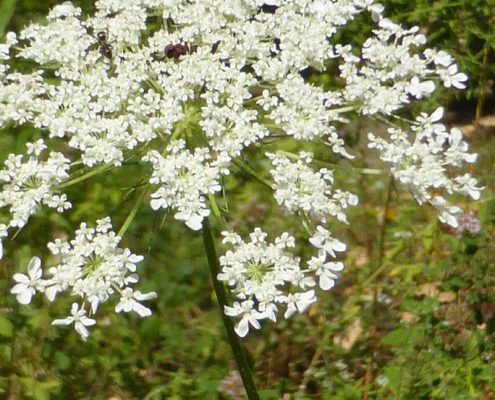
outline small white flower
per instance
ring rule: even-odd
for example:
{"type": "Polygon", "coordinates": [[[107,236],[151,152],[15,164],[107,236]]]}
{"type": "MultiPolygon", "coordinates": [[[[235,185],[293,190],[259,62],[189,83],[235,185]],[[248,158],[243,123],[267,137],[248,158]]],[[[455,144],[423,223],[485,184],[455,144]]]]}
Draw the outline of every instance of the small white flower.
{"type": "Polygon", "coordinates": [[[18,43],[17,36],[15,32],[8,32],[6,35],[6,43],[10,46],[14,45],[18,43]]]}
{"type": "Polygon", "coordinates": [[[73,323],[75,330],[81,335],[82,339],[86,341],[89,335],[89,330],[85,327],[96,325],[96,320],[86,317],[86,312],[83,308],[79,309],[79,305],[77,303],[73,303],[71,309],[71,314],[73,315],[63,319],[57,319],[52,322],[52,325],[57,326],[69,325],[73,323]]]}
{"type": "Polygon", "coordinates": [[[122,291],[120,301],[115,308],[116,313],[133,311],[142,317],[150,316],[152,314],[151,310],[139,303],[140,301],[144,301],[156,298],[157,296],[156,292],[151,292],[143,294],[139,291],[135,291],[131,288],[127,288],[122,291]]]}
{"type": "Polygon", "coordinates": [[[310,291],[303,293],[289,294],[287,297],[287,309],[284,315],[285,318],[289,318],[297,311],[303,313],[309,306],[317,301],[314,290],[310,290],[310,291]]]}
{"type": "Polygon", "coordinates": [[[131,253],[129,249],[124,249],[123,253],[121,256],[121,260],[125,268],[132,272],[135,272],[137,267],[135,265],[140,262],[145,258],[141,255],[136,255],[131,253]]]}
{"type": "Polygon", "coordinates": [[[335,259],[336,256],[335,252],[342,252],[346,250],[346,245],[335,238],[331,237],[330,232],[321,226],[318,226],[316,232],[309,240],[310,243],[319,250],[319,256],[325,258],[327,253],[328,254],[335,259]]]}
{"type": "Polygon", "coordinates": [[[30,303],[33,295],[38,291],[43,293],[45,289],[45,282],[40,278],[42,277],[41,260],[39,257],[33,257],[28,265],[28,275],[16,273],[13,278],[18,283],[11,289],[11,293],[15,294],[19,303],[26,305],[30,303]]]}
{"type": "Polygon", "coordinates": [[[378,3],[377,3],[370,5],[368,8],[370,11],[372,15],[372,18],[374,22],[378,22],[381,18],[383,18],[382,14],[385,8],[384,7],[384,6],[378,3]]]}
{"type": "Polygon", "coordinates": [[[468,80],[468,76],[466,74],[458,72],[458,68],[456,64],[452,64],[444,71],[439,71],[442,81],[443,79],[444,86],[448,88],[453,87],[460,89],[466,89],[466,85],[463,83],[468,80]]]}
{"type": "Polygon", "coordinates": [[[241,320],[235,325],[234,329],[237,334],[241,337],[245,337],[249,331],[249,325],[256,329],[262,328],[258,321],[259,320],[266,318],[265,313],[260,312],[253,308],[255,303],[249,300],[241,303],[235,302],[232,307],[225,306],[225,315],[236,317],[241,316],[241,320]]]}
{"type": "Polygon", "coordinates": [[[479,200],[483,188],[479,187],[477,180],[472,177],[468,174],[460,176],[455,179],[456,187],[457,185],[456,191],[463,194],[468,195],[475,200],[479,200]]]}
{"type": "Polygon", "coordinates": [[[9,58],[10,46],[7,44],[0,44],[0,60],[8,60],[9,58]]]}
{"type": "Polygon", "coordinates": [[[452,57],[449,54],[442,50],[435,53],[432,49],[427,49],[424,54],[428,57],[433,57],[433,62],[438,65],[440,65],[444,67],[447,67],[451,65],[453,61],[452,57]]]}
{"type": "Polygon", "coordinates": [[[445,199],[440,196],[435,196],[431,202],[432,206],[436,208],[439,212],[438,218],[441,222],[449,225],[454,228],[458,228],[458,223],[459,215],[462,214],[462,210],[460,207],[454,206],[449,205],[445,199]]]}
{"type": "Polygon", "coordinates": [[[27,154],[32,154],[37,157],[44,151],[47,147],[43,140],[39,138],[39,140],[33,143],[28,143],[26,144],[27,150],[27,154]]]}
{"type": "Polygon", "coordinates": [[[382,375],[378,375],[375,379],[376,382],[379,386],[384,387],[388,386],[390,382],[388,378],[386,376],[382,375]]]}
{"type": "Polygon", "coordinates": [[[326,255],[320,255],[317,257],[313,257],[308,263],[308,268],[314,272],[316,276],[319,276],[319,285],[322,290],[329,290],[335,285],[335,281],[339,278],[335,273],[343,270],[344,266],[343,262],[325,262],[326,255]]]}
{"type": "Polygon", "coordinates": [[[418,99],[420,99],[432,93],[435,89],[435,85],[433,81],[426,81],[420,82],[419,77],[413,77],[410,82],[410,86],[409,86],[408,90],[410,94],[418,99]]]}
{"type": "Polygon", "coordinates": [[[259,228],[255,228],[253,232],[249,235],[252,243],[256,244],[257,243],[264,243],[265,240],[267,236],[268,235],[259,228]]]}
{"type": "Polygon", "coordinates": [[[290,235],[286,232],[284,232],[281,236],[275,239],[275,243],[276,247],[281,248],[294,248],[295,246],[295,241],[294,237],[290,235]]]}
{"type": "Polygon", "coordinates": [[[221,234],[224,238],[222,241],[223,244],[237,244],[241,243],[242,239],[241,238],[237,233],[229,231],[222,231],[221,234]]]}

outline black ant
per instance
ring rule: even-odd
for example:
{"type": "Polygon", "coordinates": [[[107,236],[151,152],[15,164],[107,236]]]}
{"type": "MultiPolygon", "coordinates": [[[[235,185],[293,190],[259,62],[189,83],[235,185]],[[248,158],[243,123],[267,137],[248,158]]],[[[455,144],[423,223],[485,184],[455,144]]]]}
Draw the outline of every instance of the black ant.
{"type": "Polygon", "coordinates": [[[105,31],[100,31],[96,34],[96,38],[98,42],[99,48],[99,53],[104,57],[109,58],[107,59],[112,59],[112,48],[109,42],[108,41],[108,33],[105,31]]]}

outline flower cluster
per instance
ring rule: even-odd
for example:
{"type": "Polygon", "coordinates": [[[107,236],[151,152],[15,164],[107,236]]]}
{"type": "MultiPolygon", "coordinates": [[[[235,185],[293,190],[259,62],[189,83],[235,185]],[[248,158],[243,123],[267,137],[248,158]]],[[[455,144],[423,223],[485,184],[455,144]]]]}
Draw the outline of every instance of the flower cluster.
{"type": "MultiPolygon", "coordinates": [[[[0,207],[10,207],[10,220],[0,223],[0,246],[12,227],[22,227],[42,205],[62,211],[71,205],[60,189],[132,160],[152,166],[149,184],[154,190],[149,199],[152,210],[169,209],[190,228],[199,231],[210,212],[209,198],[221,191],[222,177],[228,175],[246,149],[260,150],[268,140],[275,147],[278,140],[289,139],[300,150],[316,142],[328,147],[334,158],[354,159],[339,130],[353,117],[378,118],[390,127],[385,137],[368,136],[370,146],[379,150],[383,161],[390,163],[393,176],[416,196],[417,201],[438,208],[440,220],[454,224],[459,210],[437,192],[465,194],[478,199],[480,188],[470,174],[455,175],[455,169],[475,160],[457,129],[448,130],[438,122],[443,112],[419,116],[415,123],[395,118],[394,113],[413,100],[429,97],[438,85],[463,89],[466,77],[446,52],[425,48],[425,39],[417,27],[406,29],[383,17],[383,7],[370,0],[97,0],[95,15],[86,16],[69,1],[52,8],[46,23],[33,23],[18,34],[7,33],[5,44],[0,44],[0,127],[29,124],[39,130],[44,139],[28,145],[28,156],[10,154],[1,175],[0,207]],[[361,48],[337,41],[338,33],[360,13],[370,13],[376,27],[361,48]],[[307,69],[324,73],[329,63],[338,66],[335,87],[330,90],[309,83],[302,77],[307,69]],[[50,152],[47,159],[40,157],[42,151],[56,142],[61,152],[50,152]],[[28,60],[19,71],[11,61],[19,57],[28,60]],[[68,181],[69,166],[78,179],[68,181]]],[[[275,201],[287,211],[317,223],[317,227],[308,226],[311,244],[320,250],[302,269],[299,260],[287,251],[293,237],[285,233],[274,246],[266,243],[259,230],[247,245],[237,236],[232,252],[225,256],[223,278],[232,288],[238,300],[227,312],[242,319],[237,331],[245,335],[250,324],[256,328],[259,319],[274,318],[276,307],[285,304],[288,314],[303,309],[316,298],[310,282],[326,290],[332,286],[343,264],[327,260],[346,246],[329,235],[326,227],[334,219],[346,222],[346,207],[358,204],[355,195],[340,189],[330,169],[313,170],[310,153],[288,154],[271,149],[269,154],[275,201]]],[[[137,258],[117,249],[118,238],[111,235],[104,221],[95,232],[81,226],[74,243],[51,243],[50,248],[63,259],[48,281],[40,278],[35,258],[26,277],[17,279],[16,293],[21,303],[30,300],[33,291],[44,291],[50,297],[68,288],[91,304],[92,312],[118,288],[123,300],[115,311],[134,310],[144,316],[148,312],[138,302],[148,297],[126,287],[136,279],[130,272],[137,258]]],[[[73,323],[82,335],[93,322],[82,307],[73,306],[72,316],[58,323],[73,323]]]]}
{"type": "Polygon", "coordinates": [[[36,213],[40,206],[44,205],[62,212],[71,207],[71,203],[67,201],[67,196],[63,194],[56,194],[57,186],[69,177],[70,162],[61,152],[51,152],[45,162],[39,157],[46,148],[45,142],[41,139],[34,143],[27,143],[27,153],[29,157],[26,161],[23,155],[10,154],[8,158],[4,163],[6,169],[0,170],[0,182],[4,182],[0,196],[0,208],[8,207],[11,215],[9,223],[0,225],[0,259],[2,255],[2,246],[1,239],[6,236],[9,228],[21,228],[27,223],[30,216],[36,213]]]}
{"type": "MultiPolygon", "coordinates": [[[[143,294],[139,291],[135,291],[129,286],[138,282],[139,278],[135,272],[137,263],[143,260],[142,256],[134,255],[127,249],[119,249],[120,238],[112,231],[109,217],[97,221],[97,228],[89,228],[84,222],[76,232],[76,237],[69,242],[58,239],[48,244],[50,251],[61,260],[58,264],[48,269],[47,274],[50,278],[42,279],[43,272],[40,258],[34,257],[28,266],[28,274],[14,274],[14,280],[18,283],[11,289],[21,304],[29,304],[36,292],[44,293],[49,300],[53,301],[58,293],[70,291],[72,296],[76,296],[82,299],[82,303],[89,305],[91,314],[96,314],[100,304],[106,302],[116,291],[120,296],[120,300],[115,308],[116,312],[127,312],[134,311],[142,317],[149,316],[152,312],[139,302],[157,297],[155,292],[143,294]]],[[[71,312],[72,316],[65,319],[58,319],[53,322],[54,325],[74,324],[76,330],[85,340],[89,334],[85,327],[95,324],[95,320],[86,317],[86,309],[74,302],[71,312]]]]}
{"type": "Polygon", "coordinates": [[[335,258],[337,253],[346,250],[345,244],[333,238],[327,230],[319,225],[317,231],[309,241],[318,251],[318,255],[309,260],[306,269],[301,268],[301,260],[287,250],[295,247],[295,238],[285,232],[272,243],[266,241],[267,234],[257,227],[250,235],[250,242],[244,242],[240,236],[234,233],[224,232],[224,244],[231,244],[234,250],[229,250],[220,258],[221,270],[217,278],[231,287],[236,299],[232,306],[225,306],[225,314],[241,319],[234,327],[239,336],[243,337],[248,333],[250,326],[256,329],[261,327],[259,321],[265,319],[276,321],[278,307],[285,307],[284,318],[288,318],[297,311],[302,312],[310,305],[316,301],[315,289],[317,276],[321,290],[327,290],[333,287],[338,276],[334,273],[343,270],[343,263],[326,260],[328,256],[335,258]]]}
{"type": "Polygon", "coordinates": [[[359,202],[356,196],[348,192],[339,190],[333,191],[333,184],[334,180],[332,171],[324,168],[316,172],[308,165],[311,161],[313,154],[302,152],[297,162],[291,162],[283,153],[267,154],[275,168],[271,173],[274,179],[274,197],[278,204],[284,206],[288,211],[293,213],[301,211],[309,213],[325,224],[327,220],[326,215],[332,216],[343,222],[347,222],[344,210],[350,205],[355,205],[359,202]]]}
{"type": "Polygon", "coordinates": [[[290,74],[276,86],[276,96],[270,97],[269,92],[265,90],[262,98],[258,102],[266,110],[274,109],[269,113],[269,117],[287,134],[298,140],[314,140],[318,138],[324,139],[332,148],[334,152],[348,158],[352,158],[345,149],[343,140],[339,136],[335,124],[346,121],[334,107],[342,104],[341,94],[337,92],[325,92],[321,89],[305,82],[300,75],[290,74]]]}
{"type": "Polygon", "coordinates": [[[373,30],[374,36],[367,39],[363,46],[361,58],[355,55],[351,46],[337,46],[336,51],[345,61],[340,68],[342,77],[347,82],[342,94],[346,102],[356,102],[362,114],[375,114],[379,113],[389,115],[411,101],[411,97],[420,99],[429,96],[435,89],[434,77],[440,78],[445,87],[465,88],[463,83],[468,79],[464,73],[459,73],[456,65],[450,56],[444,52],[427,49],[421,55],[411,50],[424,45],[426,41],[425,36],[418,33],[419,27],[414,27],[407,30],[385,18],[381,18],[378,23],[378,29],[373,30]]]}
{"type": "Polygon", "coordinates": [[[391,171],[395,178],[402,184],[408,187],[420,204],[428,202],[440,211],[439,217],[441,221],[453,226],[457,227],[457,220],[455,216],[461,210],[457,207],[449,206],[443,197],[432,193],[443,188],[448,194],[457,193],[467,195],[476,200],[480,198],[480,189],[475,179],[466,174],[452,178],[448,175],[449,167],[460,167],[464,162],[474,163],[477,155],[468,153],[468,145],[462,138],[462,132],[456,128],[449,130],[442,124],[438,122],[443,114],[443,108],[438,108],[430,115],[422,113],[411,126],[409,133],[400,128],[389,128],[390,141],[368,133],[369,147],[378,149],[382,160],[392,164],[391,171]]]}
{"type": "Polygon", "coordinates": [[[210,157],[206,149],[197,148],[193,154],[185,148],[185,141],[176,141],[166,149],[167,157],[163,157],[156,151],[150,151],[144,159],[153,164],[153,174],[149,183],[160,185],[159,189],[151,195],[151,206],[153,210],[172,208],[176,209],[175,218],[186,222],[187,226],[194,230],[201,230],[203,218],[208,216],[210,212],[206,205],[205,195],[212,194],[222,189],[218,183],[219,171],[217,167],[205,165],[210,157]]]}

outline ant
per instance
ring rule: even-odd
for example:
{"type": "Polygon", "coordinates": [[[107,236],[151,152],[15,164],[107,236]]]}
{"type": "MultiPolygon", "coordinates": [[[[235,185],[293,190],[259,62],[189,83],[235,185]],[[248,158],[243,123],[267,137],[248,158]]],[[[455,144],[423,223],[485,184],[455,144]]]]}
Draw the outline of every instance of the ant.
{"type": "Polygon", "coordinates": [[[106,31],[100,31],[96,34],[96,38],[99,46],[99,53],[104,57],[109,58],[107,59],[112,59],[112,48],[109,42],[108,41],[108,32],[106,31]]]}

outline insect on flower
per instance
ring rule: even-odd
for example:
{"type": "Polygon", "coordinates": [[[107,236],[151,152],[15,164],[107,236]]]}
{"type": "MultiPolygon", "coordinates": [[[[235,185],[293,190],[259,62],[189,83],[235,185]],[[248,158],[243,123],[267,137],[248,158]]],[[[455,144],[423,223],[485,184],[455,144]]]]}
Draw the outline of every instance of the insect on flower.
{"type": "Polygon", "coordinates": [[[165,46],[164,52],[166,57],[169,58],[173,58],[178,59],[179,57],[184,55],[188,53],[189,49],[187,45],[179,44],[169,44],[165,46]]]}
{"type": "Polygon", "coordinates": [[[108,41],[108,32],[106,31],[100,31],[96,34],[96,38],[98,42],[99,48],[99,53],[104,57],[110,59],[112,58],[112,49],[110,44],[108,41]]]}

